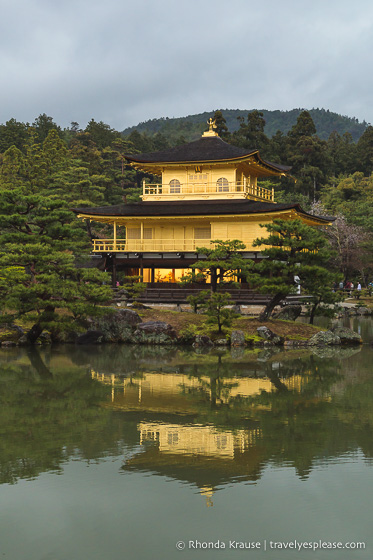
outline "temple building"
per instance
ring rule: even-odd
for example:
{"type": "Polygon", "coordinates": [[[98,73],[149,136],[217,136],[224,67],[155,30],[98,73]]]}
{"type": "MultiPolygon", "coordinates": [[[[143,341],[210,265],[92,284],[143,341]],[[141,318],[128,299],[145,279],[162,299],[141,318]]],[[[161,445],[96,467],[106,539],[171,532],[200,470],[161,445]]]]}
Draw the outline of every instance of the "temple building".
{"type": "Polygon", "coordinates": [[[244,257],[250,259],[260,258],[260,253],[252,244],[255,239],[263,235],[260,225],[268,223],[277,218],[288,219],[298,218],[310,225],[318,226],[327,225],[329,221],[306,213],[297,203],[289,204],[275,203],[273,190],[258,185],[258,179],[286,176],[291,168],[264,160],[257,149],[251,150],[236,147],[223,141],[214,130],[214,122],[210,119],[209,128],[199,140],[159,152],[125,155],[130,165],[139,170],[160,177],[160,182],[156,184],[143,182],[142,202],[103,207],[81,208],[75,210],[80,218],[112,225],[111,239],[93,239],[93,254],[104,256],[115,279],[115,270],[120,270],[141,275],[145,282],[167,281],[176,282],[198,258],[196,247],[209,246],[212,240],[241,240],[245,245],[244,257]]]}

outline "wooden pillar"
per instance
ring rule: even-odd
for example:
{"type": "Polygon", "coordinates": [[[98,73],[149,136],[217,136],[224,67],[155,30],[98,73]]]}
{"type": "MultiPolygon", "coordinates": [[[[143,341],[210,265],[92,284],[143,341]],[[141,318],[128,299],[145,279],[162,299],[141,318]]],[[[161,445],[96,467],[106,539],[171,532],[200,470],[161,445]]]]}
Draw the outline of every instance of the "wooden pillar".
{"type": "Polygon", "coordinates": [[[117,234],[116,223],[116,221],[114,221],[113,226],[113,239],[114,245],[113,250],[116,251],[117,234]]]}
{"type": "Polygon", "coordinates": [[[155,269],[153,266],[151,269],[151,283],[154,283],[155,281],[155,269]]]}
{"type": "Polygon", "coordinates": [[[141,280],[139,281],[143,281],[143,258],[141,255],[140,260],[140,272],[141,280]]]}

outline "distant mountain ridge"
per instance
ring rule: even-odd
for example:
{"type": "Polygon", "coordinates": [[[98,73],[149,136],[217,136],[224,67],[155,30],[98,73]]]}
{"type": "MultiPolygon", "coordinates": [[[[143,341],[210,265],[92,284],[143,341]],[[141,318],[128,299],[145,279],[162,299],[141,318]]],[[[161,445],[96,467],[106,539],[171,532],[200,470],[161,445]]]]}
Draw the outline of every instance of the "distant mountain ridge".
{"type": "MultiPolygon", "coordinates": [[[[205,112],[184,117],[171,118],[165,117],[146,121],[122,131],[122,135],[127,135],[136,130],[141,133],[145,133],[150,136],[160,133],[172,140],[183,136],[186,141],[192,141],[198,139],[203,131],[207,129],[206,121],[214,115],[215,109],[210,112],[205,112]]],[[[359,139],[368,125],[365,121],[361,122],[357,119],[335,113],[328,110],[315,108],[308,110],[315,124],[317,133],[320,139],[327,140],[330,134],[334,131],[342,135],[346,132],[350,133],[355,142],[359,139]]],[[[285,135],[296,122],[299,115],[305,109],[299,108],[288,111],[274,110],[272,111],[261,109],[266,123],[265,132],[268,137],[272,137],[279,129],[285,135]]],[[[220,109],[226,121],[229,131],[233,132],[239,128],[238,118],[242,117],[246,120],[247,114],[254,110],[220,109]]]]}

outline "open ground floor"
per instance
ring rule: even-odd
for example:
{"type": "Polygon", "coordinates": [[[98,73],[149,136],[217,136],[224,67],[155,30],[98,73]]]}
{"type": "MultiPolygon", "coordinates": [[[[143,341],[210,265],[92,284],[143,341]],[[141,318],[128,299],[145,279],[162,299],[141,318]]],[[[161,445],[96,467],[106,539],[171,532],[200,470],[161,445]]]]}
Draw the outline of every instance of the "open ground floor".
{"type": "MultiPolygon", "coordinates": [[[[194,252],[186,253],[111,253],[109,252],[104,255],[93,255],[93,262],[101,269],[111,273],[113,287],[123,284],[126,276],[136,276],[141,277],[142,281],[151,284],[162,286],[162,284],[177,284],[187,273],[192,271],[192,265],[203,257],[194,252]]],[[[243,252],[242,255],[245,259],[257,261],[262,258],[260,252],[243,252]]],[[[242,279],[236,278],[240,283],[242,279]]]]}

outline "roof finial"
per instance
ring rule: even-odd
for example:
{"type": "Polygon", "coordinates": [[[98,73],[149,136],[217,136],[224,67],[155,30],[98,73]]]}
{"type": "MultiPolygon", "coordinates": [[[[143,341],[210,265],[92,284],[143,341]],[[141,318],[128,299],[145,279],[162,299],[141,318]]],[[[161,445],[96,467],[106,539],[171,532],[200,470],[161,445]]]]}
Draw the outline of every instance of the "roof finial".
{"type": "Polygon", "coordinates": [[[209,130],[204,132],[202,136],[205,137],[218,136],[218,134],[213,130],[217,128],[216,122],[214,119],[210,118],[207,122],[207,123],[209,126],[209,130]]]}

